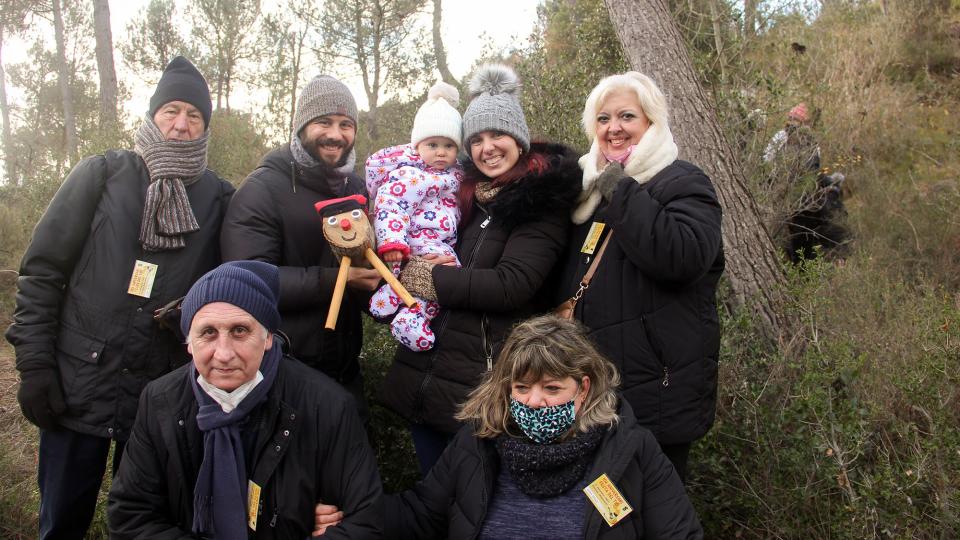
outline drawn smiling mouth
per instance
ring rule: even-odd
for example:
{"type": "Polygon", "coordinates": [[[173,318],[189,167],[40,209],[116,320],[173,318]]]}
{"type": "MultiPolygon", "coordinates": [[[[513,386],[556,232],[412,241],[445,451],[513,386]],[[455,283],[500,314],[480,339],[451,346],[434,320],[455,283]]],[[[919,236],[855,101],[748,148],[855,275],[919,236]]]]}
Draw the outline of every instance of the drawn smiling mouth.
{"type": "Polygon", "coordinates": [[[353,237],[348,238],[342,235],[341,234],[341,239],[346,242],[350,242],[356,239],[357,238],[357,234],[356,232],[351,236],[353,237]]]}

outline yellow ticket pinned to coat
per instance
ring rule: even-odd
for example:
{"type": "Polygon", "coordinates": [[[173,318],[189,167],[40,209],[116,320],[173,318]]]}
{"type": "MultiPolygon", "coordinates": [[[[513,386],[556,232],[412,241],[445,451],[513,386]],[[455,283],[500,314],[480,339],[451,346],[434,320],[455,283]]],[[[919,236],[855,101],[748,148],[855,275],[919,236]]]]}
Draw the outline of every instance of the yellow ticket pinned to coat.
{"type": "Polygon", "coordinates": [[[623,519],[632,512],[632,507],[630,506],[617,488],[605,473],[583,489],[584,492],[610,527],[612,527],[623,519]]]}
{"type": "Polygon", "coordinates": [[[128,294],[139,296],[145,298],[150,298],[158,269],[158,265],[140,260],[136,260],[128,288],[128,294]]]}
{"type": "Polygon", "coordinates": [[[598,243],[605,227],[605,224],[600,222],[593,222],[581,248],[581,253],[592,255],[596,249],[598,243]]]}
{"type": "Polygon", "coordinates": [[[248,480],[248,499],[247,503],[248,509],[248,527],[256,532],[260,501],[261,487],[251,480],[248,480]]]}

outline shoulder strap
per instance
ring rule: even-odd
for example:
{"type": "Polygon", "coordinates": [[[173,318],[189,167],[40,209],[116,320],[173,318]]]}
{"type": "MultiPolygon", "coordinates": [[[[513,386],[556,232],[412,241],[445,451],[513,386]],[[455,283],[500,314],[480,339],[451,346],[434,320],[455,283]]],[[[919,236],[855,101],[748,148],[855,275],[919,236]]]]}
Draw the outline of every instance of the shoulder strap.
{"type": "Polygon", "coordinates": [[[611,230],[607,235],[595,257],[581,281],[581,285],[584,289],[589,285],[608,244],[611,237],[612,237],[613,231],[611,230]]]}

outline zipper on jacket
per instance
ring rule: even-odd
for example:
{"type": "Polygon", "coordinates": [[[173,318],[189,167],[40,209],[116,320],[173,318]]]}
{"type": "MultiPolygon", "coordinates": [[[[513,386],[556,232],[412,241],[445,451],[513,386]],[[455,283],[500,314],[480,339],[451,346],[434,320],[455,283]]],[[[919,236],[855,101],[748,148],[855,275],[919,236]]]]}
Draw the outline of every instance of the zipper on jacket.
{"type": "MultiPolygon", "coordinates": [[[[424,393],[432,377],[432,370],[437,352],[436,346],[432,351],[424,377],[421,382],[419,390],[416,396],[414,411],[415,418],[422,420],[424,393]]],[[[486,214],[486,217],[480,226],[481,230],[474,246],[467,261],[461,267],[468,268],[472,267],[475,257],[486,235],[487,227],[492,220],[492,217],[481,205],[477,204],[477,207],[486,214]]],[[[435,331],[435,342],[440,340],[441,335],[445,330],[447,323],[449,319],[447,310],[441,310],[440,319],[437,331],[435,331]]],[[[492,358],[488,358],[488,365],[492,370],[492,358]]]]}
{"type": "Polygon", "coordinates": [[[669,385],[669,374],[668,369],[665,365],[663,369],[664,377],[662,381],[662,386],[664,387],[668,387],[669,385]]]}
{"type": "Polygon", "coordinates": [[[275,505],[273,514],[269,523],[270,528],[275,528],[277,523],[279,510],[278,512],[278,510],[275,505]]]}

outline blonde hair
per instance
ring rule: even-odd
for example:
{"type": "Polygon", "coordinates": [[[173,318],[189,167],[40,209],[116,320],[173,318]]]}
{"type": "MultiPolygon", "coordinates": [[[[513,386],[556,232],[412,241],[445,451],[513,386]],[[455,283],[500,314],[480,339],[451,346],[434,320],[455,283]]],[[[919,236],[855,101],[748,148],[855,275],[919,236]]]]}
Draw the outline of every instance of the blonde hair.
{"type": "Polygon", "coordinates": [[[593,89],[586,100],[582,118],[582,127],[591,142],[596,138],[597,115],[598,111],[603,103],[610,94],[620,91],[634,92],[644,113],[651,124],[661,124],[668,128],[668,109],[665,96],[652,79],[644,74],[634,71],[624,73],[609,76],[601,80],[593,89]]]}
{"type": "Polygon", "coordinates": [[[618,398],[616,392],[620,379],[615,366],[598,352],[586,335],[586,328],[576,321],[561,319],[550,314],[523,321],[515,326],[500,353],[493,370],[487,373],[482,383],[472,391],[455,418],[475,425],[475,435],[482,438],[492,438],[504,433],[514,436],[520,436],[510,412],[511,384],[515,381],[539,380],[544,374],[559,378],[573,377],[579,383],[585,375],[590,379],[590,387],[577,414],[573,428],[570,433],[587,431],[597,426],[615,424],[618,420],[617,410],[618,398]]]}

